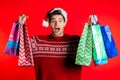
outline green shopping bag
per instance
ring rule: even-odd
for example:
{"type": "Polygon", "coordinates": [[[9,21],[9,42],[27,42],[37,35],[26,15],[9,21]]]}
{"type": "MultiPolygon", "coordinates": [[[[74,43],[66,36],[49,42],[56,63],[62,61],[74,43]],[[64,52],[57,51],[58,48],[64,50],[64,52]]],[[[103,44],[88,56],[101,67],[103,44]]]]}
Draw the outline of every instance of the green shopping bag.
{"type": "Polygon", "coordinates": [[[93,58],[96,64],[104,64],[108,63],[108,60],[106,52],[104,45],[103,39],[100,27],[100,25],[98,24],[94,25],[91,25],[92,29],[93,39],[93,58]]]}
{"type": "Polygon", "coordinates": [[[79,42],[76,56],[75,64],[79,65],[88,66],[89,66],[92,60],[92,30],[89,24],[87,23],[86,23],[83,30],[82,35],[79,42]]]}

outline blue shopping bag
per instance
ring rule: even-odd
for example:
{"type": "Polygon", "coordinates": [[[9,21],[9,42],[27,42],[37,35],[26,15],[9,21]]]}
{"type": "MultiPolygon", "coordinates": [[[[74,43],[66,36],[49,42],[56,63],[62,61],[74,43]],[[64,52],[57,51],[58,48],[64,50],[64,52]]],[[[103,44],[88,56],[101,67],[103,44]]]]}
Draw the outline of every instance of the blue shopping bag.
{"type": "Polygon", "coordinates": [[[112,58],[118,55],[118,51],[116,46],[111,32],[108,25],[104,25],[106,26],[101,26],[101,30],[104,42],[106,51],[108,58],[112,58]]]}

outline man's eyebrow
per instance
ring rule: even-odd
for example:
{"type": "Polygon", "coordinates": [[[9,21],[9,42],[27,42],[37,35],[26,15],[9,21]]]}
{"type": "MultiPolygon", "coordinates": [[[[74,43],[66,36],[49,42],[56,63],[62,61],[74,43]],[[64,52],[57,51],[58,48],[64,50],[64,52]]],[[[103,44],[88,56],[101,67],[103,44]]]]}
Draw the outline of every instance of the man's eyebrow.
{"type": "MultiPolygon", "coordinates": [[[[50,19],[52,20],[56,19],[54,18],[50,19]]],[[[60,19],[64,19],[62,18],[57,18],[60,19]]]]}

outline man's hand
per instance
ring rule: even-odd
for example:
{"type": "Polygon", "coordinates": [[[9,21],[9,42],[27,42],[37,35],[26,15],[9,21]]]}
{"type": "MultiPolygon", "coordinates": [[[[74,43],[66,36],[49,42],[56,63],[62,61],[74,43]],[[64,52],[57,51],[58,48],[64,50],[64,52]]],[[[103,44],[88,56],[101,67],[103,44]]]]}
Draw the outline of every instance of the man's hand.
{"type": "Polygon", "coordinates": [[[24,15],[26,14],[21,14],[19,17],[18,22],[19,24],[24,25],[28,17],[29,16],[24,15]]]}
{"type": "Polygon", "coordinates": [[[98,23],[98,19],[96,15],[94,14],[90,15],[89,14],[89,18],[90,24],[93,24],[94,25],[98,23]]]}

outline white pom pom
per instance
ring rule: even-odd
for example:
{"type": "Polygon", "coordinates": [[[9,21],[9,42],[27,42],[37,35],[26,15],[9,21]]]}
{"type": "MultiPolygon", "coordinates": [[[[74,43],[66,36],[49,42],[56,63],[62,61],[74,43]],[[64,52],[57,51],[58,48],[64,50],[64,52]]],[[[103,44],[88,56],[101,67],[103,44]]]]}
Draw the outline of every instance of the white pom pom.
{"type": "Polygon", "coordinates": [[[42,25],[42,26],[47,27],[49,27],[49,22],[45,20],[43,20],[42,25]]]}

